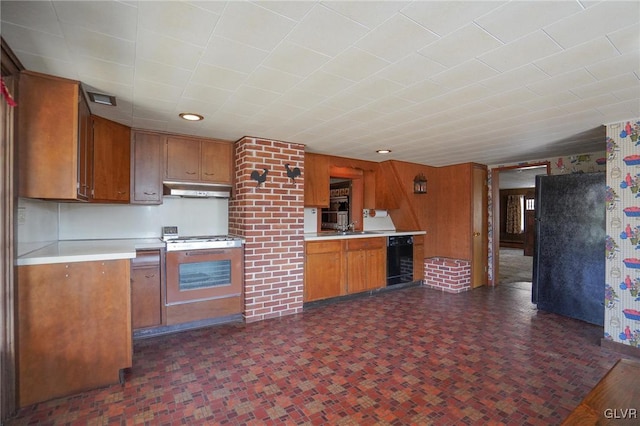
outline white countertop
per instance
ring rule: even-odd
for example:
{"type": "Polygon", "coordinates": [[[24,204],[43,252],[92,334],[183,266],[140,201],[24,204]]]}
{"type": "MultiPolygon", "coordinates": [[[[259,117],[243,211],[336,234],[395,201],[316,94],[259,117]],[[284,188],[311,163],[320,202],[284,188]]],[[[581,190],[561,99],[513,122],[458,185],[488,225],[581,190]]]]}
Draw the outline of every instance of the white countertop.
{"type": "Polygon", "coordinates": [[[337,239],[347,239],[381,237],[411,235],[425,235],[427,231],[406,231],[384,230],[377,230],[375,231],[366,231],[369,233],[361,234],[351,234],[347,235],[336,233],[331,231],[311,233],[304,233],[304,241],[332,240],[337,239]]]}
{"type": "Polygon", "coordinates": [[[45,246],[23,254],[17,258],[17,266],[59,263],[125,259],[136,258],[136,250],[155,249],[165,248],[165,244],[160,238],[148,238],[146,239],[124,239],[102,240],[70,240],[53,242],[45,246]]]}

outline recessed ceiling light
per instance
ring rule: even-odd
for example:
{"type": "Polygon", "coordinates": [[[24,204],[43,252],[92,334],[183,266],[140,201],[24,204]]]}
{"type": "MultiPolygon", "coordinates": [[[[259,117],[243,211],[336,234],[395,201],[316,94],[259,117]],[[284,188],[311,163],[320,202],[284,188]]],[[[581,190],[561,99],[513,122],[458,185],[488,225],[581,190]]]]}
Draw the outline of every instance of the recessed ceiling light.
{"type": "Polygon", "coordinates": [[[180,113],[179,116],[184,119],[190,121],[200,121],[204,119],[205,118],[201,115],[193,113],[180,113]]]}
{"type": "Polygon", "coordinates": [[[380,149],[376,151],[379,154],[386,154],[391,153],[391,150],[389,149],[380,149]]]}
{"type": "Polygon", "coordinates": [[[89,97],[90,101],[91,101],[98,104],[110,106],[116,106],[116,100],[115,96],[103,94],[92,92],[86,92],[89,97]]]}

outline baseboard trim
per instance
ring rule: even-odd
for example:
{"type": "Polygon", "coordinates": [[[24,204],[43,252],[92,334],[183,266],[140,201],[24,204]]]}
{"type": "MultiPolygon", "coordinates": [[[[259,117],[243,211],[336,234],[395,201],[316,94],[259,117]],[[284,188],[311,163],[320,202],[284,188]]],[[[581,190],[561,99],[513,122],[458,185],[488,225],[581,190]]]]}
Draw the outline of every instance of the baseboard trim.
{"type": "Polygon", "coordinates": [[[640,348],[608,340],[601,338],[601,346],[608,349],[630,356],[640,358],[640,348]]]}

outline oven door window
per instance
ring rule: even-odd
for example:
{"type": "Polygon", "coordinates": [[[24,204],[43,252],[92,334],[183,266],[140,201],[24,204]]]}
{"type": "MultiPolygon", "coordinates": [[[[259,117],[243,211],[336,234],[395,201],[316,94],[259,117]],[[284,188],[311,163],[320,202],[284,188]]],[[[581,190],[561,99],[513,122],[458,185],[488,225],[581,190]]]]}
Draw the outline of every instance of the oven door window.
{"type": "Polygon", "coordinates": [[[179,290],[182,291],[204,289],[223,286],[231,286],[231,260],[214,261],[193,263],[184,263],[179,265],[179,290]]]}
{"type": "Polygon", "coordinates": [[[167,305],[228,297],[241,296],[243,279],[243,248],[231,248],[229,249],[204,249],[200,250],[167,252],[166,261],[166,301],[167,305]]]}

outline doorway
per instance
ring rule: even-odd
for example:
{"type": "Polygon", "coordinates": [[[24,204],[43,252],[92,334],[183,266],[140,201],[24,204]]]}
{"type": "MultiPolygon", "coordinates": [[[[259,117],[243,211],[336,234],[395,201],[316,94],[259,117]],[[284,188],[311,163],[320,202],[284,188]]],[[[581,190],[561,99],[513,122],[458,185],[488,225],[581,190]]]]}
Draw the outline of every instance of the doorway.
{"type": "Polygon", "coordinates": [[[550,174],[550,162],[542,162],[522,165],[498,168],[492,170],[492,185],[493,241],[492,245],[493,257],[493,285],[502,285],[519,286],[527,290],[531,290],[533,271],[533,249],[535,238],[535,175],[550,174]]]}

